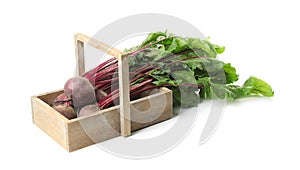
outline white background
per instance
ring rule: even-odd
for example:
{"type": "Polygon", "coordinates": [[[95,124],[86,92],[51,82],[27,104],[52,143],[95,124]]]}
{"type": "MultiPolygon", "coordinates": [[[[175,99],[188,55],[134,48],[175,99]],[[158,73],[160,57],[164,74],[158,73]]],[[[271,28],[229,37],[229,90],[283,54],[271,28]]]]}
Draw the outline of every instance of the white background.
{"type": "Polygon", "coordinates": [[[299,93],[299,59],[300,30],[299,21],[300,11],[296,0],[272,1],[253,0],[249,1],[220,0],[192,1],[119,1],[46,1],[12,1],[0,2],[0,25],[1,85],[0,92],[1,98],[0,151],[1,159],[0,170],[6,167],[10,169],[22,168],[35,169],[104,169],[110,168],[151,169],[163,168],[168,169],[185,169],[190,167],[205,169],[300,169],[300,117],[298,97],[299,93]],[[254,75],[265,80],[273,86],[276,95],[272,99],[260,98],[253,98],[240,101],[226,106],[221,124],[212,138],[205,145],[198,145],[203,120],[201,116],[188,137],[174,149],[164,155],[146,160],[128,160],[111,155],[95,146],[88,147],[72,153],[68,153],[32,123],[31,114],[30,96],[62,88],[65,81],[74,74],[75,66],[73,36],[74,32],[82,32],[88,35],[92,35],[106,25],[116,20],[129,15],[146,12],[156,12],[176,16],[189,22],[201,30],[204,34],[212,37],[212,42],[226,46],[226,51],[221,59],[232,63],[237,69],[240,74],[241,84],[249,75],[254,75]]]}

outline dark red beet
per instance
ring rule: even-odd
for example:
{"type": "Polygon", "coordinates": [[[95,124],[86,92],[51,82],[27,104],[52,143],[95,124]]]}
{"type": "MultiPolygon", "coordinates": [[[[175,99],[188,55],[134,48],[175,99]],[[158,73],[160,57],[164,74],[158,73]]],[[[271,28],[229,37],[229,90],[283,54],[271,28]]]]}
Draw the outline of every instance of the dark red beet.
{"type": "Polygon", "coordinates": [[[86,78],[78,76],[76,76],[70,79],[66,82],[64,87],[64,91],[67,96],[72,98],[73,104],[75,108],[81,108],[86,105],[94,104],[96,103],[96,99],[94,87],[92,85],[86,78]]]}
{"type": "Polygon", "coordinates": [[[74,104],[72,104],[72,99],[69,97],[64,93],[63,93],[58,96],[56,98],[53,103],[53,106],[60,105],[66,105],[70,106],[74,104]]]}
{"type": "Polygon", "coordinates": [[[88,116],[100,110],[98,106],[96,105],[87,105],[83,107],[80,111],[78,115],[78,117],[87,116],[88,116]]]}
{"type": "Polygon", "coordinates": [[[59,105],[53,106],[54,109],[66,117],[66,118],[71,119],[76,118],[77,116],[73,107],[71,106],[61,104],[59,105]]]}

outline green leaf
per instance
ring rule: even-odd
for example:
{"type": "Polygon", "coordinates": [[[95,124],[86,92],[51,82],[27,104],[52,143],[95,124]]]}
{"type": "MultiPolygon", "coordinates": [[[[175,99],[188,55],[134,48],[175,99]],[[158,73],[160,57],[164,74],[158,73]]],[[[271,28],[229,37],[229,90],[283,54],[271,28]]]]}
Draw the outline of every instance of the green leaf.
{"type": "Polygon", "coordinates": [[[219,99],[234,100],[238,98],[244,97],[248,95],[244,88],[240,86],[234,85],[226,85],[216,84],[212,84],[212,88],[213,98],[219,99]]]}
{"type": "Polygon", "coordinates": [[[247,79],[243,85],[244,87],[249,89],[249,95],[261,95],[269,97],[274,96],[274,93],[270,85],[264,81],[260,79],[253,76],[252,76],[248,79],[247,79]]]}
{"type": "Polygon", "coordinates": [[[237,81],[238,79],[238,74],[236,73],[236,69],[233,67],[232,67],[230,63],[226,63],[228,64],[224,64],[223,67],[224,71],[226,75],[226,83],[229,84],[230,84],[237,81]]]}
{"type": "Polygon", "coordinates": [[[176,80],[182,80],[180,81],[184,84],[197,84],[196,81],[196,80],[192,71],[184,70],[181,70],[177,71],[171,72],[171,76],[176,80]]]}
{"type": "Polygon", "coordinates": [[[218,54],[222,54],[225,50],[225,46],[222,46],[214,45],[214,47],[218,54]]]}
{"type": "Polygon", "coordinates": [[[265,82],[262,80],[252,76],[250,78],[246,80],[243,86],[233,85],[227,85],[217,84],[211,83],[210,91],[206,93],[208,93],[213,94],[209,96],[212,98],[231,100],[235,100],[235,99],[247,97],[252,96],[256,96],[260,95],[268,97],[270,97],[274,95],[274,93],[270,85],[265,82]]]}
{"type": "Polygon", "coordinates": [[[162,32],[152,32],[152,34],[151,32],[145,40],[144,40],[140,46],[141,47],[143,47],[147,45],[153,43],[151,42],[156,42],[159,37],[166,37],[167,35],[166,33],[162,32]]]}
{"type": "Polygon", "coordinates": [[[178,86],[178,83],[177,82],[172,80],[169,78],[160,78],[153,76],[154,78],[158,78],[158,80],[152,82],[154,85],[159,86],[167,85],[178,86]]]}
{"type": "Polygon", "coordinates": [[[188,60],[182,61],[193,71],[197,69],[202,70],[204,69],[202,64],[201,60],[200,60],[197,58],[193,58],[188,60]]]}
{"type": "Polygon", "coordinates": [[[173,95],[174,100],[178,103],[180,103],[183,108],[195,107],[196,106],[200,103],[200,99],[198,95],[196,94],[195,89],[194,87],[171,87],[171,88],[173,95]]]}
{"type": "Polygon", "coordinates": [[[173,97],[175,102],[179,102],[184,107],[191,107],[197,105],[201,99],[210,99],[233,100],[240,98],[252,96],[265,96],[270,97],[274,95],[274,93],[270,85],[262,80],[252,76],[241,86],[232,84],[240,78],[234,67],[229,63],[225,63],[217,59],[216,56],[224,52],[226,47],[214,44],[209,41],[209,38],[203,40],[199,38],[186,38],[180,37],[164,32],[153,32],[155,33],[150,33],[140,46],[134,47],[128,50],[128,52],[136,51],[142,48],[144,48],[129,58],[130,71],[133,71],[144,66],[150,66],[154,68],[151,72],[144,75],[134,83],[138,83],[148,76],[154,79],[152,83],[158,87],[165,86],[169,88],[173,91],[173,97]]]}

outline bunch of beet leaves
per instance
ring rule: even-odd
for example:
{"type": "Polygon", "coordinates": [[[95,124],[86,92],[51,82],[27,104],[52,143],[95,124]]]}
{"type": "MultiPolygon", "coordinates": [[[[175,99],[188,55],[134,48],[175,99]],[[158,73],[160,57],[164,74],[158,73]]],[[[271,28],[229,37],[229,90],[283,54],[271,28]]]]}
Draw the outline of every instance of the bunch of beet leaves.
{"type": "MultiPolygon", "coordinates": [[[[262,80],[252,76],[241,86],[232,84],[238,80],[238,75],[235,68],[229,63],[225,63],[217,59],[217,55],[224,52],[225,47],[212,44],[209,39],[189,38],[185,38],[164,32],[155,32],[149,34],[147,38],[143,41],[141,45],[125,50],[125,54],[129,57],[130,96],[131,100],[139,98],[153,90],[162,87],[166,87],[172,90],[173,97],[173,101],[179,104],[183,107],[191,107],[196,106],[204,99],[213,99],[232,100],[252,96],[265,96],[269,97],[274,95],[272,87],[262,80]]],[[[64,93],[57,97],[54,102],[54,108],[65,116],[70,119],[79,116],[84,116],[98,109],[104,109],[118,104],[119,96],[118,62],[116,58],[111,58],[86,73],[80,77],[74,77],[67,81],[64,88],[64,93]]]]}

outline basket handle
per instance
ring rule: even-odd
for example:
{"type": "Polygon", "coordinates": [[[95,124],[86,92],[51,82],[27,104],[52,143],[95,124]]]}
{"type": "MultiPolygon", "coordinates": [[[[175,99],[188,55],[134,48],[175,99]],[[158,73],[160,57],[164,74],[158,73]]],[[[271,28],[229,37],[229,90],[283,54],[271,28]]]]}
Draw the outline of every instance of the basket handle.
{"type": "Polygon", "coordinates": [[[120,110],[120,127],[121,135],[124,136],[129,136],[131,133],[130,109],[129,83],[129,71],[128,56],[123,54],[121,51],[97,40],[87,36],[81,33],[76,33],[74,37],[75,39],[76,66],[76,75],[81,75],[85,73],[84,47],[84,44],[88,44],[99,50],[108,54],[118,59],[119,80],[120,110]]]}

